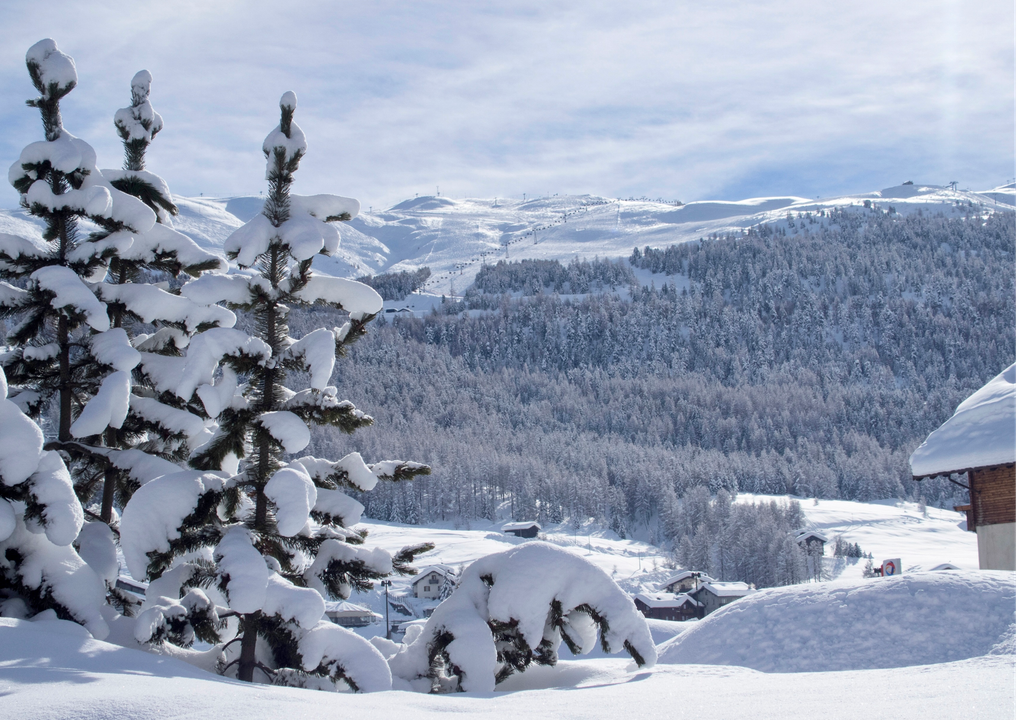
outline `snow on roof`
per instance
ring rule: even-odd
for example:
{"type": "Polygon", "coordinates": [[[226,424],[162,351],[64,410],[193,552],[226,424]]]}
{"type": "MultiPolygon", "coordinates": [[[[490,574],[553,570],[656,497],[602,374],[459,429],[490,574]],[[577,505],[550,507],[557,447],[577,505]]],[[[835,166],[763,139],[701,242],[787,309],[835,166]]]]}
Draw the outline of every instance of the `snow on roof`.
{"type": "Polygon", "coordinates": [[[445,565],[432,565],[425,568],[410,581],[412,585],[414,585],[432,573],[437,573],[444,577],[454,578],[455,572],[453,568],[445,565]]]}
{"type": "Polygon", "coordinates": [[[686,570],[673,575],[658,585],[658,590],[661,591],[673,584],[681,580],[692,577],[704,578],[709,581],[713,581],[714,579],[707,575],[698,571],[686,570]]]}
{"type": "Polygon", "coordinates": [[[1015,362],[979,390],[960,404],[952,417],[930,435],[912,455],[910,461],[913,477],[918,478],[964,471],[971,469],[1015,462],[1015,362]]]}
{"type": "Polygon", "coordinates": [[[813,538],[817,539],[824,543],[828,542],[828,537],[818,531],[802,531],[796,537],[796,542],[800,543],[808,539],[813,538]]]}
{"type": "Polygon", "coordinates": [[[368,616],[381,617],[380,614],[362,606],[346,601],[340,601],[336,602],[326,602],[326,613],[336,615],[359,616],[368,616]]]}
{"type": "Polygon", "coordinates": [[[699,603],[693,599],[690,595],[684,594],[679,595],[670,593],[644,593],[633,596],[638,600],[650,608],[670,608],[679,607],[687,603],[699,607],[699,603]]]}
{"type": "Polygon", "coordinates": [[[706,589],[714,595],[718,597],[738,597],[747,595],[755,592],[746,583],[740,582],[707,582],[701,584],[701,588],[706,589]]]}
{"type": "Polygon", "coordinates": [[[508,523],[502,526],[502,532],[509,532],[519,530],[525,530],[536,526],[538,530],[542,527],[536,522],[531,521],[527,522],[514,522],[508,523]]]}

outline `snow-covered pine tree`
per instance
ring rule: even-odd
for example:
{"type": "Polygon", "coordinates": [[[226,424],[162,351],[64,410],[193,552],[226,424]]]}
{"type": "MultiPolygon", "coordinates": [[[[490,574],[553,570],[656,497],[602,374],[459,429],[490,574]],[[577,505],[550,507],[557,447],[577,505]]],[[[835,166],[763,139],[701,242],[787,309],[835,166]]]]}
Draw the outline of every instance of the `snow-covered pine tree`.
{"type": "Polygon", "coordinates": [[[46,140],[28,145],[9,171],[9,179],[21,195],[22,205],[45,222],[44,246],[20,237],[0,234],[0,279],[15,282],[0,284],[0,313],[20,318],[5,340],[13,349],[0,359],[12,387],[12,401],[37,418],[57,396],[56,437],[60,443],[69,443],[86,428],[119,427],[126,413],[130,371],[139,360],[122,331],[111,331],[106,305],[99,297],[99,281],[106,272],[108,259],[118,250],[126,250],[132,242],[130,232],[146,232],[155,224],[155,215],[144,203],[113,188],[96,167],[95,150],[63,129],[59,102],[78,84],[74,60],[59,51],[53,40],[45,39],[31,47],[26,56],[29,75],[40,96],[27,104],[40,110],[46,140]],[[77,222],[85,217],[104,229],[103,234],[82,239],[77,222]]]}
{"type": "Polygon", "coordinates": [[[116,497],[121,508],[136,488],[155,474],[178,469],[154,461],[153,455],[184,464],[190,452],[203,441],[206,431],[202,406],[189,406],[159,380],[181,370],[181,352],[194,333],[215,327],[232,327],[236,316],[224,307],[199,305],[153,282],[166,279],[174,284],[181,275],[196,277],[206,270],[227,270],[226,264],[221,257],[203,250],[190,238],[172,229],[171,216],[178,212],[164,179],[145,170],[145,154],[154,137],[164,126],[149,100],[152,77],[145,69],[132,77],[130,106],[117,111],[113,122],[124,144],[124,169],[101,171],[113,187],[144,202],[157,215],[157,222],[147,232],[131,233],[131,244],[109,258],[108,283],[101,287],[113,328],[124,328],[132,345],[141,351],[140,362],[135,368],[128,416],[120,428],[109,426],[103,432],[102,447],[78,446],[81,461],[88,466],[77,473],[79,495],[86,499],[93,497],[101,483],[99,519],[110,525],[116,497]]]}
{"type": "Polygon", "coordinates": [[[41,97],[28,103],[40,110],[47,139],[27,146],[8,174],[28,210],[45,221],[44,244],[12,236],[0,236],[0,277],[14,281],[0,286],[2,314],[17,317],[17,324],[6,340],[13,347],[0,360],[13,384],[12,400],[36,417],[50,410],[52,396],[57,395],[56,441],[47,447],[59,450],[71,469],[79,499],[88,504],[100,483],[105,484],[99,512],[86,512],[102,522],[86,524],[75,543],[107,584],[111,602],[125,610],[125,597],[114,590],[117,568],[113,534],[104,526],[111,522],[115,484],[128,490],[155,476],[180,469],[136,448],[126,449],[157,429],[174,439],[203,432],[204,419],[132,393],[132,373],[145,357],[135,348],[121,322],[127,318],[149,322],[159,318],[173,326],[166,328],[180,346],[188,342],[186,332],[234,322],[234,314],[224,308],[204,308],[150,284],[127,284],[145,264],[173,272],[220,266],[221,261],[200,249],[187,238],[156,223],[156,213],[142,201],[115,188],[97,167],[93,149],[63,129],[59,101],[76,86],[77,75],[73,60],[59,51],[51,39],[33,45],[26,56],[30,77],[41,97]],[[82,218],[93,222],[98,228],[82,239],[78,224],[82,218]],[[114,262],[115,283],[103,282],[114,262]],[[124,426],[130,408],[135,420],[124,426]]]}
{"type": "Polygon", "coordinates": [[[71,546],[83,526],[83,512],[73,489],[68,471],[58,453],[44,450],[44,436],[39,426],[24,414],[7,396],[8,387],[4,373],[0,370],[0,484],[0,617],[28,617],[50,610],[59,618],[82,623],[99,640],[107,636],[108,628],[100,612],[105,600],[104,582],[71,546]]]}
{"type": "Polygon", "coordinates": [[[411,560],[430,546],[408,547],[394,557],[382,550],[359,547],[365,537],[350,528],[361,519],[362,506],[342,490],[371,490],[380,479],[401,480],[429,473],[428,466],[395,460],[367,466],[357,452],[333,461],[308,456],[287,462],[284,456],[302,452],[310,442],[309,425],[316,424],[350,432],[373,423],[372,419],[338,396],[330,381],[337,355],[360,336],[383,304],[379,294],[359,282],[313,274],[312,261],[316,254],[334,254],[341,236],[329,222],[348,220],[359,211],[356,200],[325,195],[303,197],[290,195],[293,174],[306,150],[304,134],[292,120],[296,102],[293,92],[281,99],[281,121],[264,142],[270,191],[263,212],[226,240],[225,251],[239,266],[237,274],[204,276],[183,286],[181,294],[200,303],[223,301],[250,314],[260,337],[223,327],[197,334],[187,349],[185,370],[175,391],[180,398],[198,401],[219,424],[216,435],[191,458],[194,471],[165,476],[141,487],[125,508],[121,529],[122,546],[132,575],[152,581],[135,635],[143,642],[171,642],[186,646],[197,636],[224,650],[221,670],[244,680],[323,687],[342,682],[357,690],[390,688],[390,673],[382,656],[360,637],[323,620],[324,596],[345,600],[353,588],[367,589],[391,572],[412,573],[411,560]],[[348,321],[334,329],[320,328],[297,340],[288,337],[288,309],[312,303],[348,312],[348,321]],[[309,387],[295,392],[285,381],[308,371],[309,387]],[[213,562],[180,558],[206,549],[213,562]],[[226,599],[227,608],[218,606],[218,592],[226,599]]]}

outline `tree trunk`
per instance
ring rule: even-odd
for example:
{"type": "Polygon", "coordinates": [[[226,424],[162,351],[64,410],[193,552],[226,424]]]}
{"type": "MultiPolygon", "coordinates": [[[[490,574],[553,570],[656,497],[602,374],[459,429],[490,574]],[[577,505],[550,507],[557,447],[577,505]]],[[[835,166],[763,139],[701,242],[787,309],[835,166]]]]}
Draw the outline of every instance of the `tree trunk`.
{"type": "Polygon", "coordinates": [[[243,616],[242,620],[243,630],[239,662],[238,679],[245,682],[252,682],[257,663],[256,658],[256,648],[258,636],[257,631],[257,621],[259,612],[243,616]]]}
{"type": "Polygon", "coordinates": [[[68,442],[72,440],[72,436],[70,432],[72,408],[72,395],[70,361],[69,320],[65,315],[60,314],[58,321],[59,371],[60,376],[59,383],[59,412],[58,439],[62,442],[68,442]]]}

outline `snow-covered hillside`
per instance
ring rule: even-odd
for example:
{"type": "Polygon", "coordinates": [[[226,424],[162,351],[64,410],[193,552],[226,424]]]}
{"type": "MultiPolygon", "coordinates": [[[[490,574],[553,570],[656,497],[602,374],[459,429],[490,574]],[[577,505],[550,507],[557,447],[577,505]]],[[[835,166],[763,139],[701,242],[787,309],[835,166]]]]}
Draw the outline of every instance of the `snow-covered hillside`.
{"type": "MultiPolygon", "coordinates": [[[[352,222],[341,224],[342,244],[336,258],[317,257],[318,271],[345,277],[430,267],[433,274],[425,290],[429,294],[461,294],[473,280],[480,265],[503,259],[553,259],[562,260],[625,257],[636,247],[663,247],[711,235],[738,232],[759,224],[782,225],[793,230],[821,228],[821,224],[800,223],[800,214],[816,214],[840,207],[868,213],[865,203],[904,215],[920,211],[950,216],[1011,210],[1015,207],[1015,183],[988,191],[971,192],[930,185],[900,185],[883,190],[831,198],[770,197],[735,201],[701,201],[679,204],[647,200],[617,200],[586,195],[523,199],[457,199],[429,196],[408,199],[386,210],[366,208],[352,222]]],[[[206,198],[174,198],[180,211],[173,225],[205,248],[220,249],[226,236],[261,210],[262,197],[206,198]]],[[[0,232],[40,237],[39,225],[22,210],[0,211],[0,232]]]]}

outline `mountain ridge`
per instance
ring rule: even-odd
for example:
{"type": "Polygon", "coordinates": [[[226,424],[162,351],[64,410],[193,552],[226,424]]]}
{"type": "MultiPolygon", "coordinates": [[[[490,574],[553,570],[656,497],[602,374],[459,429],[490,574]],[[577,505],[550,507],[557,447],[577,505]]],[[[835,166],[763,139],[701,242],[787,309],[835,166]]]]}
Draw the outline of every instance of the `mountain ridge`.
{"type": "MultiPolygon", "coordinates": [[[[432,275],[423,291],[428,295],[462,294],[472,282],[480,266],[500,260],[547,259],[560,260],[627,257],[636,246],[660,248],[715,235],[737,234],[755,226],[784,224],[796,231],[799,219],[840,209],[862,212],[894,212],[901,215],[922,212],[952,217],[1015,210],[1015,182],[980,193],[933,185],[914,185],[909,183],[871,192],[815,200],[796,196],[758,197],[735,201],[707,200],[684,203],[645,199],[614,199],[588,195],[561,195],[526,199],[456,199],[440,196],[421,196],[407,199],[383,211],[364,211],[350,222],[339,224],[343,241],[337,256],[315,258],[315,269],[325,274],[352,277],[430,267],[432,275]]],[[[227,235],[261,211],[263,197],[193,198],[175,196],[180,212],[173,225],[204,248],[220,252],[227,235]]],[[[41,240],[41,225],[24,210],[0,210],[0,231],[41,240]]]]}

